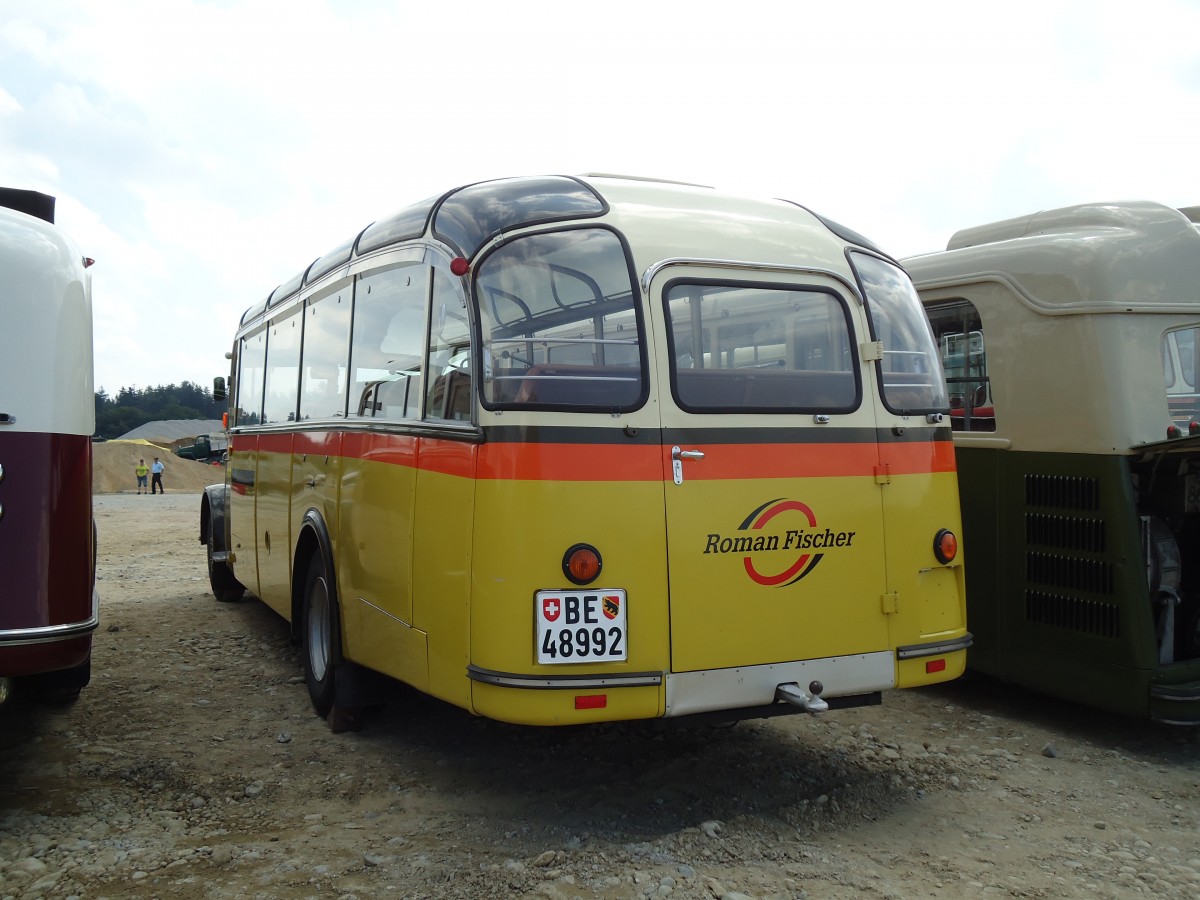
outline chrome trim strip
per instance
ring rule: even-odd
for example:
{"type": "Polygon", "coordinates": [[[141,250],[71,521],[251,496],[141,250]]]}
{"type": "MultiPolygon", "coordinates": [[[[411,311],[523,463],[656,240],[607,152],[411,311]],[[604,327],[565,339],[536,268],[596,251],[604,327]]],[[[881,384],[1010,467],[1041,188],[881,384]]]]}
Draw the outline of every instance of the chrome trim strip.
{"type": "Polygon", "coordinates": [[[507,673],[485,669],[472,664],[467,667],[467,677],[472,680],[503,687],[540,690],[568,690],[657,686],[663,683],[663,672],[612,673],[603,675],[531,675],[507,673]]]}
{"type": "Polygon", "coordinates": [[[973,643],[973,635],[968,631],[964,636],[954,639],[923,644],[902,646],[895,649],[898,660],[905,660],[955,652],[968,649],[973,643]]]}
{"type": "Polygon", "coordinates": [[[0,630],[0,648],[62,641],[86,636],[95,631],[99,624],[99,594],[94,588],[92,596],[92,611],[89,619],[81,622],[56,625],[0,630]]]}
{"type": "Polygon", "coordinates": [[[1150,689],[1150,694],[1152,699],[1173,702],[1185,702],[1189,703],[1200,700],[1200,686],[1195,687],[1188,693],[1167,693],[1184,686],[1158,685],[1152,685],[1150,689]]]}
{"type": "Polygon", "coordinates": [[[644,293],[648,293],[650,284],[662,269],[674,266],[687,266],[730,269],[735,270],[807,275],[818,275],[832,278],[844,286],[855,299],[862,303],[862,297],[856,284],[838,272],[820,267],[804,267],[730,260],[709,259],[669,258],[653,264],[644,271],[641,280],[641,286],[644,293]]]}

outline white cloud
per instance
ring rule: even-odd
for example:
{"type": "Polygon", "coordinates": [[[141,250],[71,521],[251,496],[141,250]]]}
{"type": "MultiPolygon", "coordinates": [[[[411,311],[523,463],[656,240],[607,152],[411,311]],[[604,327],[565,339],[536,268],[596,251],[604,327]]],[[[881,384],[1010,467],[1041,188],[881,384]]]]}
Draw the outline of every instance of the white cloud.
{"type": "Polygon", "coordinates": [[[900,256],[936,248],[957,228],[1074,202],[1138,197],[1182,205],[1200,200],[1189,133],[1200,112],[1200,7],[1184,0],[1131,3],[1016,0],[997,6],[948,2],[779,5],[758,0],[729,5],[648,3],[466,2],[448,6],[319,0],[112,0],[39,0],[0,24],[0,183],[58,194],[61,222],[97,260],[97,383],[110,388],[206,378],[224,368],[223,356],[242,310],[318,255],[378,217],[456,184],[517,173],[607,171],[680,179],[795,200],[862,232],[900,256]]]}

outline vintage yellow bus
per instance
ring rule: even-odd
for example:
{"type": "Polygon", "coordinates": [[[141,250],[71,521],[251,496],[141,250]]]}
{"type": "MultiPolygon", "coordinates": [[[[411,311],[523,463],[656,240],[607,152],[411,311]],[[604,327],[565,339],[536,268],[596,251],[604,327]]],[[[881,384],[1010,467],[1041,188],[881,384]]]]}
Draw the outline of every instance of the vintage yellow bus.
{"type": "Polygon", "coordinates": [[[1200,404],[1196,379],[1200,323],[1200,208],[1177,210],[1149,202],[1078,205],[960,231],[950,239],[948,250],[906,260],[945,358],[968,547],[968,606],[975,643],[968,662],[973,670],[1098,708],[1178,724],[1200,724],[1200,404]]]}
{"type": "Polygon", "coordinates": [[[505,179],[460,187],[381,219],[319,258],[244,314],[232,351],[227,481],[205,492],[200,521],[214,594],[225,601],[249,591],[290,621],[303,653],[313,705],[322,716],[359,705],[373,673],[381,673],[477,714],[514,723],[559,724],[705,714],[740,717],[879,702],[880,691],[950,680],[964,670],[967,646],[954,457],[938,351],[910,281],[899,265],[856,234],[791,202],[736,197],[703,187],[629,178],[548,176],[505,179]]]}

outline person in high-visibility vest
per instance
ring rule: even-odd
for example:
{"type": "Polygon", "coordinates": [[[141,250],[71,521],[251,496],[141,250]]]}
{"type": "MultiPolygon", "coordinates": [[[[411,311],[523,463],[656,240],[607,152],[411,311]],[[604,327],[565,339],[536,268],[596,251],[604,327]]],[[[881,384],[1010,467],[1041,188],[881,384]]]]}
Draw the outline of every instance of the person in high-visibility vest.
{"type": "Polygon", "coordinates": [[[138,464],[135,468],[135,472],[137,479],[138,494],[143,494],[148,484],[149,467],[145,463],[144,459],[140,459],[138,464]]]}

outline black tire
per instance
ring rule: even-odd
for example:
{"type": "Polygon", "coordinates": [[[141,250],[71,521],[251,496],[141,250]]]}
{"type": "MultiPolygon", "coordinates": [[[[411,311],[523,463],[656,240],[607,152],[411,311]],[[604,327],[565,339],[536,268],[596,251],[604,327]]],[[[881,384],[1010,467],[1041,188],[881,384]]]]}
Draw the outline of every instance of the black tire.
{"type": "Polygon", "coordinates": [[[1200,658],[1200,603],[1190,607],[1182,605],[1177,611],[1177,660],[1192,660],[1200,658]]]}
{"type": "Polygon", "coordinates": [[[323,718],[328,717],[334,703],[337,650],[339,643],[336,591],[319,551],[310,561],[304,583],[302,632],[304,672],[311,702],[317,714],[323,718]]]}
{"type": "Polygon", "coordinates": [[[83,689],[90,681],[90,659],[78,666],[72,668],[30,676],[23,678],[21,687],[29,697],[39,702],[51,704],[67,704],[75,702],[83,689]]]}
{"type": "Polygon", "coordinates": [[[210,517],[208,524],[206,545],[207,551],[207,566],[211,589],[217,600],[221,602],[233,602],[239,600],[245,594],[245,587],[239,582],[225,563],[214,561],[214,526],[213,521],[210,517]]]}

